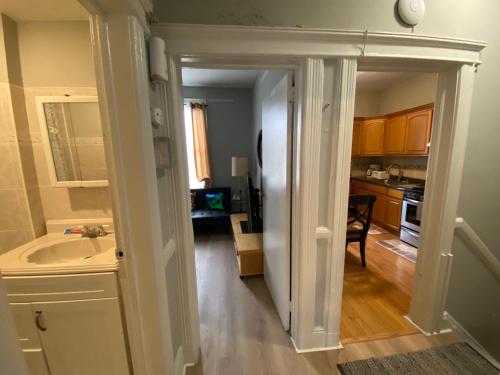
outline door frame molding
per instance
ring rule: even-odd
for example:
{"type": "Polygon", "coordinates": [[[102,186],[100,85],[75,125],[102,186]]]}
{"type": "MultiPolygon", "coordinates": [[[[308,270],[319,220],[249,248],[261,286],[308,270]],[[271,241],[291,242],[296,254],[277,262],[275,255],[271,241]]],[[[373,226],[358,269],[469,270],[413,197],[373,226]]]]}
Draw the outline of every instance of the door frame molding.
{"type": "Polygon", "coordinates": [[[125,255],[119,259],[119,277],[130,359],[134,375],[155,375],[161,373],[175,373],[166,284],[160,268],[164,251],[161,239],[160,217],[154,155],[152,144],[152,127],[138,125],[151,124],[148,69],[145,48],[145,38],[150,33],[142,7],[138,1],[102,0],[82,0],[82,4],[90,13],[90,26],[100,110],[104,137],[109,184],[113,205],[113,217],[117,248],[125,255]]]}
{"type": "Polygon", "coordinates": [[[173,24],[157,24],[152,26],[152,34],[166,40],[167,55],[177,57],[183,66],[198,67],[252,68],[297,67],[297,114],[296,149],[294,153],[297,163],[293,184],[293,216],[298,217],[293,224],[292,249],[292,313],[291,336],[297,351],[327,350],[340,346],[340,315],[344,259],[345,223],[345,210],[349,189],[348,183],[350,163],[352,123],[356,64],[366,70],[400,70],[430,72],[438,72],[441,81],[434,122],[434,132],[432,142],[436,151],[430,156],[429,187],[447,186],[447,194],[440,194],[441,202],[436,199],[437,192],[426,192],[426,202],[433,201],[433,216],[428,209],[424,217],[425,225],[422,231],[422,241],[425,247],[436,251],[425,251],[418,262],[412,304],[409,319],[426,333],[438,332],[442,327],[442,315],[450,267],[449,262],[436,262],[436,259],[450,258],[458,194],[469,118],[473,77],[471,73],[480,62],[480,52],[487,44],[476,41],[397,33],[311,29],[173,24]],[[318,202],[311,197],[317,197],[319,178],[319,156],[312,151],[322,137],[316,125],[321,122],[323,106],[326,99],[338,110],[331,120],[336,128],[333,141],[340,146],[332,156],[329,180],[338,182],[327,203],[333,210],[329,226],[317,226],[318,202]],[[316,248],[318,239],[328,239],[329,258],[327,275],[323,281],[329,292],[323,307],[326,321],[324,327],[314,327],[315,308],[314,292],[316,285],[316,248]],[[334,96],[325,99],[323,90],[324,64],[329,59],[337,59],[336,80],[340,85],[334,96]],[[439,236],[428,229],[435,222],[446,223],[440,227],[446,235],[439,236]],[[447,173],[438,180],[436,169],[446,167],[447,173]],[[452,166],[451,160],[460,162],[452,166]],[[445,141],[445,134],[452,138],[445,141]]]}

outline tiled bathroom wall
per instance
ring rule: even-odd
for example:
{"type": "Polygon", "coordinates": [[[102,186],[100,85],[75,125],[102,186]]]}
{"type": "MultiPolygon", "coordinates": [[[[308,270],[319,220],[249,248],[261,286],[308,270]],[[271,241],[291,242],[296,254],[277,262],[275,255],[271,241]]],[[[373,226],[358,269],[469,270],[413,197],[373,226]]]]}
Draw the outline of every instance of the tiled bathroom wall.
{"type": "MultiPolygon", "coordinates": [[[[47,161],[41,139],[41,130],[35,102],[35,96],[84,95],[96,95],[94,71],[90,49],[88,22],[28,22],[18,23],[3,15],[0,19],[0,254],[46,233],[45,222],[51,219],[106,218],[112,217],[110,196],[108,187],[96,188],[62,188],[52,186],[49,178],[47,161]]],[[[103,169],[103,161],[101,157],[95,168],[103,169]]],[[[88,163],[93,163],[93,159],[89,158],[88,163]]]]}
{"type": "Polygon", "coordinates": [[[10,91],[10,84],[6,82],[0,82],[0,89],[0,198],[0,253],[20,245],[34,238],[34,233],[26,190],[21,160],[18,140],[16,132],[10,91]]]}
{"type": "Polygon", "coordinates": [[[19,66],[19,52],[17,48],[17,30],[16,23],[3,15],[0,20],[0,152],[0,254],[35,238],[35,227],[31,211],[27,187],[30,181],[30,175],[24,170],[23,155],[23,130],[27,124],[23,115],[26,111],[18,110],[17,104],[21,103],[20,109],[24,108],[24,98],[21,86],[22,82],[19,66]]]}

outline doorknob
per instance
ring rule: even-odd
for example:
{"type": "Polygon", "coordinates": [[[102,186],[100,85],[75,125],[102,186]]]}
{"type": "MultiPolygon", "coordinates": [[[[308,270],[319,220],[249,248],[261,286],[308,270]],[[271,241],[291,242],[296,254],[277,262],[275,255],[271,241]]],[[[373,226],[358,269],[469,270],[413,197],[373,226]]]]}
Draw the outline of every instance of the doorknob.
{"type": "Polygon", "coordinates": [[[47,329],[47,328],[43,326],[41,322],[42,318],[42,311],[38,310],[36,311],[35,312],[35,321],[37,328],[41,331],[46,331],[47,329]]]}

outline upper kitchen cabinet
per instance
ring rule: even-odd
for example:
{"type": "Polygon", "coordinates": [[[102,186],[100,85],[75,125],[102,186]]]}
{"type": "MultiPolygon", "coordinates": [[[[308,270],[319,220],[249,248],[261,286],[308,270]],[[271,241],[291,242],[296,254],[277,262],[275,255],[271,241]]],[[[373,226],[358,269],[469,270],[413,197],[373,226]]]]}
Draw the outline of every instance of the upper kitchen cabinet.
{"type": "Polygon", "coordinates": [[[378,118],[376,119],[366,120],[362,122],[361,129],[361,155],[384,155],[384,138],[385,118],[378,118]]]}
{"type": "Polygon", "coordinates": [[[405,154],[416,155],[426,155],[428,152],[428,146],[430,139],[433,109],[429,108],[415,112],[412,112],[407,115],[407,127],[406,131],[405,154]]]}
{"type": "Polygon", "coordinates": [[[356,121],[355,119],[353,126],[352,150],[352,155],[356,156],[361,155],[361,127],[362,121],[356,121]]]}
{"type": "Polygon", "coordinates": [[[384,135],[384,154],[404,154],[405,150],[406,133],[407,125],[407,115],[401,115],[396,117],[389,117],[386,122],[385,126],[384,135]]]}
{"type": "Polygon", "coordinates": [[[424,106],[386,115],[386,117],[368,119],[358,118],[354,121],[353,130],[352,156],[358,156],[402,155],[427,155],[429,150],[429,144],[431,132],[433,109],[432,105],[424,106]]]}

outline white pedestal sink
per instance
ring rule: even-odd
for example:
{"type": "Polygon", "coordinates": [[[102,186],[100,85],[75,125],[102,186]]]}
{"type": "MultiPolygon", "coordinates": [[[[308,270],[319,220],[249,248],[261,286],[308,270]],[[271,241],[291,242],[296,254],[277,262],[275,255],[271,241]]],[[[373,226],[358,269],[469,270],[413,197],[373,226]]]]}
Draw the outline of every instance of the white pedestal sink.
{"type": "Polygon", "coordinates": [[[113,239],[98,237],[100,238],[73,238],[62,241],[58,240],[54,240],[42,245],[24,254],[28,263],[41,264],[48,264],[69,263],[77,261],[84,261],[109,250],[114,249],[115,243],[113,239]]]}
{"type": "Polygon", "coordinates": [[[0,256],[0,273],[5,276],[56,274],[113,271],[118,270],[118,263],[115,254],[115,241],[113,233],[103,237],[91,238],[84,238],[77,234],[63,235],[64,226],[58,225],[56,226],[48,226],[49,230],[48,234],[27,243],[0,256]]]}

